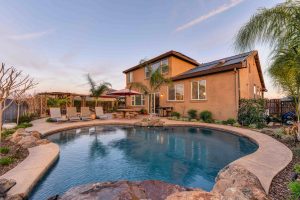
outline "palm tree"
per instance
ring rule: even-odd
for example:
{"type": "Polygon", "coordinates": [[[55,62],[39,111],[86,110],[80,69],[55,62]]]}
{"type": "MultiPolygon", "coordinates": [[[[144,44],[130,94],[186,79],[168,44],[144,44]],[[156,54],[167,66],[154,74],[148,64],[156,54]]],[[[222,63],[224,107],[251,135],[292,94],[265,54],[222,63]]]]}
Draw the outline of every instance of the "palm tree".
{"type": "Polygon", "coordinates": [[[274,7],[268,9],[266,8],[260,9],[256,14],[251,17],[250,21],[245,24],[239,31],[236,37],[235,44],[236,49],[242,51],[253,48],[256,42],[265,44],[269,44],[273,51],[279,47],[284,47],[288,44],[292,44],[295,46],[300,46],[300,1],[296,0],[288,0],[283,3],[279,4],[274,7]]]}
{"type": "Polygon", "coordinates": [[[98,104],[98,100],[101,95],[102,95],[111,88],[111,84],[108,82],[101,82],[97,87],[96,84],[92,79],[90,75],[88,73],[87,78],[90,85],[91,89],[90,88],[91,95],[95,97],[95,106],[99,105],[98,104]]]}
{"type": "Polygon", "coordinates": [[[154,71],[152,71],[151,67],[147,65],[146,67],[147,67],[150,74],[149,80],[149,84],[148,86],[143,84],[143,83],[138,82],[134,82],[130,83],[130,89],[133,88],[134,88],[138,89],[146,95],[150,94],[151,93],[155,93],[159,91],[159,90],[162,86],[167,84],[167,85],[172,83],[171,79],[169,78],[165,78],[163,74],[161,72],[161,67],[169,67],[167,66],[162,66],[154,71]]]}

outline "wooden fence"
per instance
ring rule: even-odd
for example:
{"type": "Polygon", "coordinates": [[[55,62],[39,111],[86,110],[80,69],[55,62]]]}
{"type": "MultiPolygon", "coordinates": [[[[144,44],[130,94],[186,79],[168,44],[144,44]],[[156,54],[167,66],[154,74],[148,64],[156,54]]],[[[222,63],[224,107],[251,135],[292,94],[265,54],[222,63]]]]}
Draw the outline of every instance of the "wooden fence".
{"type": "Polygon", "coordinates": [[[291,101],[281,101],[281,99],[268,99],[266,102],[266,108],[269,109],[269,114],[271,115],[275,115],[280,116],[286,113],[291,111],[295,111],[295,105],[294,101],[290,100],[291,101]]]}

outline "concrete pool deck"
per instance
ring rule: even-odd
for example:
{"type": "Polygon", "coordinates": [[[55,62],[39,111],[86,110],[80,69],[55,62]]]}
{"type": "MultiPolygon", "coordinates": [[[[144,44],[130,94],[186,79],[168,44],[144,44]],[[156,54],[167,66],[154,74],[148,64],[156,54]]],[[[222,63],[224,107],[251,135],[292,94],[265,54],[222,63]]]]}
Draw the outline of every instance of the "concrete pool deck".
{"type": "MultiPolygon", "coordinates": [[[[225,125],[211,124],[196,122],[189,122],[169,120],[165,118],[161,119],[165,122],[164,126],[185,126],[202,127],[226,131],[246,137],[256,142],[259,147],[257,151],[232,162],[230,165],[235,164],[242,166],[256,176],[259,180],[266,193],[268,194],[272,179],[291,162],[293,155],[289,148],[271,137],[259,132],[248,129],[239,128],[225,125]]],[[[49,123],[44,120],[46,119],[40,119],[32,122],[33,126],[25,130],[30,131],[39,131],[44,136],[57,132],[70,129],[82,127],[102,125],[132,125],[136,122],[140,121],[141,119],[128,120],[126,119],[118,119],[98,120],[62,123],[49,123]]],[[[18,188],[30,188],[25,195],[28,195],[30,191],[37,182],[32,180],[39,180],[43,175],[43,173],[39,173],[32,169],[31,177],[20,183],[17,182],[17,188],[12,189],[13,194],[18,194],[18,188]]],[[[7,178],[15,179],[17,176],[10,172],[16,168],[3,175],[7,178]]],[[[26,177],[25,172],[19,171],[18,177],[26,177]]],[[[23,164],[27,158],[22,163],[17,166],[21,165],[24,167],[28,165],[23,164]]],[[[48,168],[53,163],[53,161],[48,163],[48,168]]],[[[35,159],[37,160],[42,157],[36,157],[35,159]]],[[[30,153],[28,158],[32,157],[30,153]]],[[[41,162],[46,164],[46,161],[41,162]]],[[[44,151],[42,148],[40,151],[44,151]]]]}

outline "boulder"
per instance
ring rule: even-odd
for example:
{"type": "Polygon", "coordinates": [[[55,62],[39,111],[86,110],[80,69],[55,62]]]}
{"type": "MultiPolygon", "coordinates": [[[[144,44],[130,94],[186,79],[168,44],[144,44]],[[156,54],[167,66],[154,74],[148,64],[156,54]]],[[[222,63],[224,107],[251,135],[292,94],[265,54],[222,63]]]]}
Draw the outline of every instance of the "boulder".
{"type": "Polygon", "coordinates": [[[167,200],[220,200],[221,198],[219,194],[215,194],[203,191],[187,191],[183,192],[180,192],[172,194],[165,199],[167,200]]]}
{"type": "Polygon", "coordinates": [[[38,139],[37,138],[30,135],[31,136],[26,136],[21,139],[17,144],[21,145],[23,148],[30,148],[38,145],[36,143],[38,139]]]}
{"type": "Polygon", "coordinates": [[[4,199],[6,200],[23,200],[24,199],[21,195],[15,194],[17,195],[8,196],[4,199]]]}
{"type": "Polygon", "coordinates": [[[7,179],[3,178],[1,179],[0,180],[0,197],[5,197],[7,192],[17,183],[13,180],[11,179],[7,179]]]}
{"type": "Polygon", "coordinates": [[[36,145],[41,145],[50,143],[50,141],[46,139],[41,139],[37,141],[36,140],[36,145]]]}
{"type": "Polygon", "coordinates": [[[33,131],[29,133],[31,134],[30,135],[37,138],[37,139],[41,139],[42,137],[41,133],[37,131],[33,131]]]}
{"type": "Polygon", "coordinates": [[[72,199],[72,200],[87,199],[96,199],[115,200],[120,199],[124,200],[141,199],[147,199],[164,200],[170,195],[177,192],[190,190],[190,189],[175,185],[159,181],[153,181],[150,180],[146,181],[134,182],[124,181],[106,182],[90,184],[79,186],[72,188],[57,199],[63,200],[72,199]]]}
{"type": "Polygon", "coordinates": [[[221,195],[226,199],[247,199],[260,200],[264,200],[268,199],[263,188],[260,183],[260,182],[256,176],[241,166],[233,164],[226,167],[221,170],[216,178],[216,183],[212,191],[213,193],[217,193],[221,195]]]}

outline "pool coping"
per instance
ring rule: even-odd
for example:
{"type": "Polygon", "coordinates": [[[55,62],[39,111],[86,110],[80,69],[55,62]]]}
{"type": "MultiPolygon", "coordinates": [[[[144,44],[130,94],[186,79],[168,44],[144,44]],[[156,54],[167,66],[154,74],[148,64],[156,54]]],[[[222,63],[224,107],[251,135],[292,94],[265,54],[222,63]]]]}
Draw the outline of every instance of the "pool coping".
{"type": "MultiPolygon", "coordinates": [[[[289,164],[292,159],[293,155],[290,149],[283,144],[269,136],[253,130],[224,125],[195,122],[188,122],[169,120],[164,118],[161,120],[165,122],[164,126],[186,126],[207,128],[229,132],[240,136],[247,137],[258,145],[258,149],[253,153],[240,158],[230,163],[229,165],[240,165],[255,175],[259,180],[266,193],[268,194],[271,183],[274,177],[289,164]]],[[[26,131],[39,131],[44,137],[61,131],[84,127],[104,125],[131,125],[140,120],[116,120],[112,119],[106,120],[100,120],[86,121],[67,123],[56,123],[54,124],[45,122],[45,119],[41,119],[33,121],[33,127],[27,128],[26,131]]],[[[42,177],[49,167],[53,164],[54,161],[48,163],[47,169],[46,167],[43,173],[36,173],[31,175],[37,178],[30,178],[34,180],[26,180],[29,189],[26,191],[25,196],[29,194],[31,190],[37,182],[42,177]]],[[[17,189],[14,188],[11,190],[17,194],[17,189]]],[[[14,179],[6,174],[2,175],[14,179]]],[[[59,153],[59,147],[58,149],[58,155],[59,153]]],[[[31,157],[30,153],[28,157],[31,157]]],[[[21,164],[21,162],[16,168],[21,164]]]]}
{"type": "Polygon", "coordinates": [[[14,168],[10,170],[6,173],[0,177],[1,178],[12,179],[16,181],[16,185],[9,190],[7,194],[9,196],[17,195],[21,195],[23,198],[27,197],[34,187],[43,176],[54,163],[57,159],[59,155],[59,146],[54,143],[50,143],[46,144],[40,145],[28,149],[30,154],[20,163],[14,168]]]}

